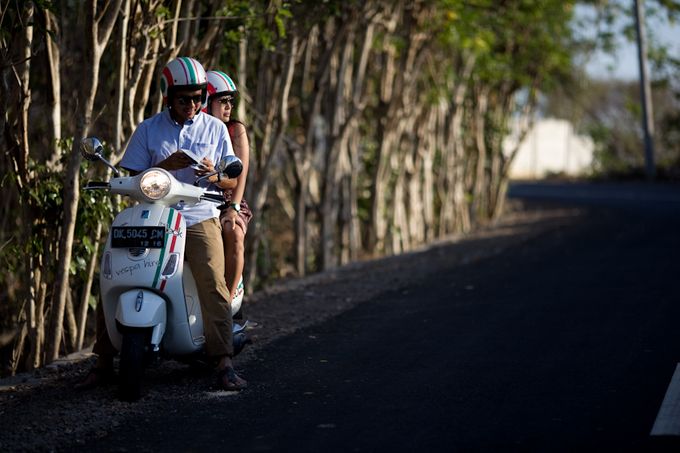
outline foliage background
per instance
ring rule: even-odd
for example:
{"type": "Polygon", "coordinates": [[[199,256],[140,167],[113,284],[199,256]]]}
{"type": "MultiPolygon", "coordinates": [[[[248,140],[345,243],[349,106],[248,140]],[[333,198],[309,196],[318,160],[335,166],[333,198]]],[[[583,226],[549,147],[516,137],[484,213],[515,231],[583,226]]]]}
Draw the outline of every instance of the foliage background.
{"type": "MultiPolygon", "coordinates": [[[[136,125],[162,108],[156,77],[166,63],[179,55],[194,56],[208,68],[229,72],[240,88],[237,116],[248,125],[252,151],[246,196],[255,213],[247,244],[247,286],[251,292],[278,278],[315,272],[369,257],[400,253],[443,236],[467,231],[497,218],[503,210],[508,168],[516,151],[501,148],[511,121],[519,121],[525,133],[540,114],[566,118],[596,139],[598,175],[625,177],[641,174],[642,162],[639,101],[634,83],[589,81],[577,62],[595,49],[609,49],[615,35],[630,34],[630,10],[623,1],[369,0],[326,1],[239,0],[143,0],[33,1],[1,0],[0,9],[1,185],[0,261],[6,271],[0,274],[0,361],[3,374],[36,367],[90,343],[92,308],[96,302],[98,253],[109,223],[123,201],[102,194],[80,191],[81,179],[105,179],[109,176],[102,167],[83,165],[76,147],[83,136],[96,135],[105,142],[115,164],[136,125]],[[589,8],[596,13],[587,20],[575,15],[575,7],[589,8]],[[596,31],[587,38],[577,32],[580,26],[596,31]]],[[[659,46],[652,47],[659,175],[676,179],[679,165],[677,62],[659,46]]],[[[676,1],[646,2],[647,13],[675,21],[680,8],[676,1]]]]}

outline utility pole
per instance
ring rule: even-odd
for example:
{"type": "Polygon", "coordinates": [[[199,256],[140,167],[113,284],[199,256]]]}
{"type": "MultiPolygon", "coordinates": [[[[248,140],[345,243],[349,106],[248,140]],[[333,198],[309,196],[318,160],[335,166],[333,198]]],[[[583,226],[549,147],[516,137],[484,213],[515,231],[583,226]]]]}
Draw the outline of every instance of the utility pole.
{"type": "Polygon", "coordinates": [[[654,129],[651,90],[647,62],[647,57],[644,13],[643,0],[634,0],[636,25],[638,55],[639,65],[639,81],[643,115],[644,146],[645,148],[645,164],[646,176],[649,181],[654,180],[656,175],[656,170],[654,158],[654,129]]]}

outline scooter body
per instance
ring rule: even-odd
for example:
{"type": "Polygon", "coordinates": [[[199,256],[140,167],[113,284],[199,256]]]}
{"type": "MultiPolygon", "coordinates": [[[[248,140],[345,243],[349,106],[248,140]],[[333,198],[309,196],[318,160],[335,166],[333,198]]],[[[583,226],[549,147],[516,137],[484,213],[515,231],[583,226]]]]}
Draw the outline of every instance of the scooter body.
{"type": "MultiPolygon", "coordinates": [[[[168,172],[159,168],[151,168],[135,176],[123,177],[102,155],[103,147],[96,138],[86,138],[81,144],[81,151],[88,160],[100,160],[110,167],[117,176],[107,182],[89,183],[85,189],[104,189],[114,193],[128,196],[139,203],[120,212],[113,221],[102,256],[100,271],[100,291],[108,335],[114,347],[120,351],[120,388],[123,399],[133,400],[139,397],[140,385],[143,369],[152,352],[161,353],[165,356],[186,356],[200,352],[205,344],[202,316],[196,283],[188,263],[184,261],[187,232],[186,222],[178,206],[195,204],[205,199],[219,204],[223,202],[221,194],[209,193],[206,188],[179,182],[168,172]]],[[[229,178],[237,177],[243,168],[240,160],[233,155],[220,161],[217,171],[229,178]]],[[[240,309],[242,294],[231,303],[232,316],[240,309]]],[[[235,328],[234,333],[245,335],[235,328]]]]}

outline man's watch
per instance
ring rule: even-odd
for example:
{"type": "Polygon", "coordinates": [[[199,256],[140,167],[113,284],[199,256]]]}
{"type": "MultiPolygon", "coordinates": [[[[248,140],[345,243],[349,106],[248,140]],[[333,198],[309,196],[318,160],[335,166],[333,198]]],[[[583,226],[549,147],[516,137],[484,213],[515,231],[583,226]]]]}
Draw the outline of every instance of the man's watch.
{"type": "Polygon", "coordinates": [[[241,208],[239,203],[233,203],[233,202],[229,204],[229,207],[234,209],[237,213],[239,213],[241,212],[241,208]]]}

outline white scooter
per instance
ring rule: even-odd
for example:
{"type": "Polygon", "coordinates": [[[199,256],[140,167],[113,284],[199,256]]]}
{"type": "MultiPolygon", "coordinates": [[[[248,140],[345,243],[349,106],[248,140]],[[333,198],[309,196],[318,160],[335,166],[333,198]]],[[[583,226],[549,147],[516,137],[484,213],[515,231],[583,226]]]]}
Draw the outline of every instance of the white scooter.
{"type": "MultiPolygon", "coordinates": [[[[222,204],[224,200],[221,194],[209,192],[204,188],[179,182],[165,169],[151,168],[135,176],[125,177],[104,158],[102,145],[98,139],[90,137],[81,142],[81,153],[87,160],[103,162],[113,170],[115,177],[108,182],[89,182],[84,189],[103,189],[115,194],[126,195],[139,203],[120,212],[113,220],[101,261],[100,272],[100,290],[108,334],[114,347],[120,352],[119,387],[121,399],[134,400],[139,398],[144,367],[154,355],[178,357],[199,354],[205,343],[201,311],[196,284],[190,268],[184,260],[186,224],[181,212],[172,206],[179,204],[193,204],[205,199],[222,204]]],[[[238,156],[228,156],[216,164],[216,171],[229,178],[235,178],[241,173],[243,166],[238,156]]],[[[245,340],[244,326],[234,325],[234,350],[242,348],[245,340]]],[[[243,294],[242,289],[231,303],[232,316],[240,310],[243,294]]],[[[243,286],[242,278],[239,287],[243,286]]]]}

